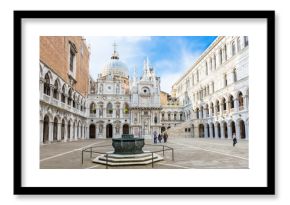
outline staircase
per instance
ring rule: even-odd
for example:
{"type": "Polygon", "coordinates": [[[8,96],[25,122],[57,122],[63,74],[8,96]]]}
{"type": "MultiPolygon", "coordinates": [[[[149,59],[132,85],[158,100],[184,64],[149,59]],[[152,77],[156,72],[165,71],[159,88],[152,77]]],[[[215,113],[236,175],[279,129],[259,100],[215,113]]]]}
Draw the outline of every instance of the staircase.
{"type": "Polygon", "coordinates": [[[176,125],[175,127],[172,127],[169,129],[167,131],[169,138],[192,137],[193,137],[193,133],[194,131],[192,126],[193,122],[189,120],[190,121],[186,121],[176,125]],[[185,130],[187,127],[187,132],[185,132],[185,130]],[[189,130],[190,128],[190,132],[189,130]]]}

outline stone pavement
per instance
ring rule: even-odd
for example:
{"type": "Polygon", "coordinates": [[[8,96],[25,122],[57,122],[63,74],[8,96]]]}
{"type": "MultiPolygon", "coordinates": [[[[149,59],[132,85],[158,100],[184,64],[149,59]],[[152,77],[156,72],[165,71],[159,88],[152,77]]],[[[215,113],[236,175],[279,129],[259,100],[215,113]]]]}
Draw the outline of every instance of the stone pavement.
{"type": "MultiPolygon", "coordinates": [[[[159,145],[166,145],[174,149],[174,161],[172,161],[172,155],[171,151],[165,151],[164,160],[159,162],[154,163],[154,169],[216,169],[245,169],[249,167],[248,145],[248,141],[243,140],[239,140],[237,145],[233,148],[232,141],[227,139],[210,139],[188,138],[169,138],[169,142],[158,144],[159,145]]],[[[96,149],[101,152],[112,151],[111,143],[112,143],[111,139],[99,139],[95,140],[84,140],[62,143],[56,143],[40,146],[40,168],[43,169],[105,169],[106,165],[96,164],[91,161],[89,153],[84,153],[84,164],[81,163],[81,151],[84,147],[109,145],[107,146],[96,149]]],[[[110,169],[153,169],[150,163],[149,165],[108,167],[110,169]]],[[[148,150],[153,151],[162,150],[162,146],[148,146],[153,143],[149,140],[146,140],[146,144],[143,150],[148,150]]],[[[94,158],[99,154],[93,154],[94,158]]],[[[162,156],[162,152],[157,153],[162,156]]]]}

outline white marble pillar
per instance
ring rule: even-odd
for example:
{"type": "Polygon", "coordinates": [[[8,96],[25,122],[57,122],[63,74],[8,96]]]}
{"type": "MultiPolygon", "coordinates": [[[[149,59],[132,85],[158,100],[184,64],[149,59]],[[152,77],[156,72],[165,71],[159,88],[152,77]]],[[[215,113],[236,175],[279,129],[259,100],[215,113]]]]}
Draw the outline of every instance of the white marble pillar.
{"type": "Polygon", "coordinates": [[[74,128],[74,140],[77,140],[77,124],[74,128]]]}
{"type": "Polygon", "coordinates": [[[228,127],[227,131],[228,129],[228,139],[232,139],[232,130],[231,123],[229,123],[227,127],[228,127]]]}
{"type": "Polygon", "coordinates": [[[223,114],[223,103],[220,103],[220,116],[224,115],[223,114]]]}
{"type": "Polygon", "coordinates": [[[59,123],[58,122],[57,129],[58,129],[57,132],[57,141],[61,141],[61,125],[63,124],[59,123]]]}
{"type": "Polygon", "coordinates": [[[235,100],[234,98],[234,108],[235,112],[238,112],[239,110],[239,101],[237,97],[235,100]]]}
{"type": "Polygon", "coordinates": [[[53,140],[53,127],[54,123],[53,122],[49,122],[49,142],[52,142],[53,140]]]}
{"type": "Polygon", "coordinates": [[[213,138],[213,128],[212,123],[209,123],[209,137],[212,138],[213,138]]]}
{"type": "Polygon", "coordinates": [[[220,136],[219,135],[218,128],[218,124],[216,124],[218,123],[214,124],[215,133],[215,137],[217,140],[220,136]]]}
{"type": "Polygon", "coordinates": [[[69,141],[73,141],[73,125],[71,123],[70,130],[70,137],[69,141]]]}
{"type": "Polygon", "coordinates": [[[204,125],[204,138],[208,138],[208,130],[206,122],[204,125]]]}
{"type": "Polygon", "coordinates": [[[247,141],[249,138],[248,132],[249,130],[249,123],[247,122],[245,122],[245,134],[246,136],[245,137],[247,141]]]}
{"type": "Polygon", "coordinates": [[[238,120],[237,122],[235,122],[236,136],[237,139],[240,139],[240,124],[238,120]]]}
{"type": "Polygon", "coordinates": [[[43,120],[38,121],[40,122],[40,144],[43,144],[43,120]]]}
{"type": "Polygon", "coordinates": [[[67,142],[68,138],[67,140],[68,136],[68,132],[67,125],[65,122],[64,127],[64,141],[67,142]]]}
{"type": "Polygon", "coordinates": [[[225,137],[225,133],[224,130],[225,132],[224,128],[225,129],[223,124],[221,124],[221,139],[224,139],[225,137]]]}
{"type": "Polygon", "coordinates": [[[248,95],[245,95],[244,98],[244,109],[248,109],[248,104],[249,106],[248,99],[248,95]]]}

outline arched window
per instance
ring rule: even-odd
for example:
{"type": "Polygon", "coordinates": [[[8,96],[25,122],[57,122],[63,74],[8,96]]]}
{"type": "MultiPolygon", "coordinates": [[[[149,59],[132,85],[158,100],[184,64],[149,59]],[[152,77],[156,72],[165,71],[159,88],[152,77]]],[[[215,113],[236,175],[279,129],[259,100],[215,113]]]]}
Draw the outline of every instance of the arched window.
{"type": "Polygon", "coordinates": [[[96,114],[96,107],[95,103],[91,103],[90,106],[90,114],[96,114]]]}
{"type": "Polygon", "coordinates": [[[65,85],[63,85],[62,88],[61,100],[64,104],[65,102],[65,85]]]}
{"type": "Polygon", "coordinates": [[[231,94],[229,98],[231,109],[234,108],[234,99],[232,95],[231,94]]]}
{"type": "Polygon", "coordinates": [[[216,55],[214,53],[212,63],[212,70],[215,70],[216,68],[216,55]]]}
{"type": "Polygon", "coordinates": [[[113,107],[112,103],[109,102],[107,105],[107,114],[112,114],[113,112],[113,107]]]}
{"type": "Polygon", "coordinates": [[[50,78],[48,73],[47,72],[45,76],[44,87],[44,94],[48,95],[49,97],[50,95],[50,78]]]}
{"type": "Polygon", "coordinates": [[[222,58],[223,58],[222,53],[222,49],[220,49],[219,52],[219,62],[221,65],[223,61],[222,58]]]}
{"type": "Polygon", "coordinates": [[[59,88],[57,80],[55,80],[53,92],[53,97],[56,99],[58,99],[59,93],[58,95],[58,90],[59,88]]]}
{"type": "Polygon", "coordinates": [[[225,44],[224,48],[225,54],[225,59],[223,60],[227,60],[227,46],[225,44]]]}
{"type": "Polygon", "coordinates": [[[206,61],[205,66],[205,72],[207,76],[208,74],[208,63],[206,61]]]}
{"type": "Polygon", "coordinates": [[[212,102],[210,105],[210,107],[212,115],[214,115],[214,106],[212,102]]]}
{"type": "Polygon", "coordinates": [[[226,101],[224,97],[222,100],[223,110],[226,110],[226,101]]]}
{"type": "Polygon", "coordinates": [[[224,74],[224,86],[226,87],[228,83],[227,82],[227,74],[224,74]]]}
{"type": "Polygon", "coordinates": [[[244,36],[244,47],[247,47],[248,45],[248,36],[244,36]]]}
{"type": "Polygon", "coordinates": [[[200,118],[199,113],[199,108],[197,108],[196,111],[196,116],[198,120],[200,118]]]}
{"type": "Polygon", "coordinates": [[[233,57],[236,53],[236,45],[234,41],[232,43],[232,55],[233,57]]]}
{"type": "Polygon", "coordinates": [[[124,114],[129,114],[129,107],[128,103],[125,103],[124,106],[124,114]]]}
{"type": "Polygon", "coordinates": [[[219,101],[216,101],[216,106],[217,112],[220,112],[220,108],[219,101]]]}
{"type": "Polygon", "coordinates": [[[170,122],[171,118],[171,113],[169,111],[168,115],[168,119],[170,122]]]}
{"type": "Polygon", "coordinates": [[[71,105],[72,99],[72,89],[70,88],[68,93],[68,97],[67,104],[70,105],[71,105]]]}
{"type": "Polygon", "coordinates": [[[244,106],[243,99],[243,95],[240,91],[238,96],[239,102],[239,106],[240,108],[244,106]]]}
{"type": "Polygon", "coordinates": [[[76,94],[74,94],[73,101],[73,106],[75,109],[76,105],[76,94]]]}
{"type": "Polygon", "coordinates": [[[237,40],[237,47],[238,53],[241,49],[241,47],[240,36],[237,40]]]}
{"type": "Polygon", "coordinates": [[[236,82],[237,81],[237,77],[236,68],[234,68],[233,71],[233,82],[236,82]]]}
{"type": "Polygon", "coordinates": [[[156,125],[157,121],[157,116],[155,114],[154,118],[154,122],[156,125]]]}

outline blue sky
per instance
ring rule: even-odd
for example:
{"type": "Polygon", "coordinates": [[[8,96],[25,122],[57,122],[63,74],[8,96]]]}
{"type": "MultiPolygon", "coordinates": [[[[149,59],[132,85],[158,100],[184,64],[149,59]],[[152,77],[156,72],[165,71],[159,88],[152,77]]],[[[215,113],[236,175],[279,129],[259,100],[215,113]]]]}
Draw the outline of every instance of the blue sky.
{"type": "Polygon", "coordinates": [[[120,60],[127,64],[130,74],[132,75],[134,66],[137,66],[138,76],[142,76],[143,63],[147,56],[148,57],[151,65],[152,65],[157,75],[161,77],[161,90],[171,93],[171,87],[176,80],[193,64],[202,53],[216,38],[216,36],[129,36],[123,37],[119,36],[101,37],[90,37],[86,36],[87,43],[90,45],[91,52],[90,61],[90,74],[95,80],[101,71],[103,66],[110,58],[113,51],[113,43],[117,42],[117,50],[119,54],[120,60]]]}

